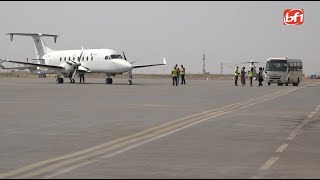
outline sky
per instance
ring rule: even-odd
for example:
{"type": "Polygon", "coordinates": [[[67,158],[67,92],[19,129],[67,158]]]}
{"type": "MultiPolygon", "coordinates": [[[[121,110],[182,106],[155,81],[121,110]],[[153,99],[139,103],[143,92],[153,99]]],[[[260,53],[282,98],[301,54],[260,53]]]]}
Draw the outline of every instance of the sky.
{"type": "MultiPolygon", "coordinates": [[[[59,34],[58,40],[55,44],[52,38],[44,38],[47,46],[54,50],[78,49],[82,46],[86,49],[102,48],[113,49],[120,53],[124,51],[129,61],[136,61],[134,65],[161,63],[165,57],[168,65],[137,69],[132,73],[151,73],[160,74],[170,73],[175,64],[184,65],[187,73],[202,73],[203,65],[202,57],[204,52],[206,57],[206,71],[212,74],[220,74],[222,61],[224,74],[232,73],[236,64],[252,60],[263,62],[272,57],[285,57],[302,59],[304,64],[304,73],[308,75],[320,72],[319,60],[320,50],[320,2],[304,1],[258,1],[254,2],[244,1],[173,1],[116,1],[76,2],[72,1],[50,2],[40,1],[20,2],[0,1],[0,58],[10,60],[25,61],[26,57],[35,58],[34,44],[30,37],[14,37],[13,43],[5,33],[13,32],[59,34]],[[285,9],[304,9],[304,21],[302,25],[283,25],[283,13],[285,9]]],[[[240,64],[248,68],[249,64],[240,64]]],[[[256,66],[264,66],[262,63],[256,66]]]]}

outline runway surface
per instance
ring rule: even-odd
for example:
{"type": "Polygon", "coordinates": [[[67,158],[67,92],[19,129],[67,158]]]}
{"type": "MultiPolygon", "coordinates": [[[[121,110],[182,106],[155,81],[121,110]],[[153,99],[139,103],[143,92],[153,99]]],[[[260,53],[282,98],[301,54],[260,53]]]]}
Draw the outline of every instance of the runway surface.
{"type": "Polygon", "coordinates": [[[232,80],[187,80],[187,85],[172,86],[171,80],[133,79],[133,85],[129,86],[126,79],[114,79],[114,85],[104,85],[104,79],[86,78],[87,84],[69,84],[67,78],[65,84],[56,84],[54,78],[0,78],[0,178],[146,178],[310,178],[319,178],[320,153],[320,109],[319,82],[310,81],[302,83],[298,86],[269,86],[257,87],[258,83],[254,81],[254,86],[235,87],[232,80]]]}

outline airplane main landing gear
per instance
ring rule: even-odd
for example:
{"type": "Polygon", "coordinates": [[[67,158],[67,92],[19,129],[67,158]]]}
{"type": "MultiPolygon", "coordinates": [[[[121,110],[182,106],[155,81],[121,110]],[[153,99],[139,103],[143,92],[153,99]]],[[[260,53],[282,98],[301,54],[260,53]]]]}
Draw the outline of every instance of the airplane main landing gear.
{"type": "Polygon", "coordinates": [[[112,84],[113,82],[112,78],[108,78],[110,77],[106,78],[106,84],[112,84]]]}
{"type": "Polygon", "coordinates": [[[59,77],[58,76],[56,80],[57,84],[63,84],[64,83],[64,79],[59,77]]]}
{"type": "Polygon", "coordinates": [[[70,81],[70,83],[75,83],[75,79],[73,78],[71,78],[70,81]]]}

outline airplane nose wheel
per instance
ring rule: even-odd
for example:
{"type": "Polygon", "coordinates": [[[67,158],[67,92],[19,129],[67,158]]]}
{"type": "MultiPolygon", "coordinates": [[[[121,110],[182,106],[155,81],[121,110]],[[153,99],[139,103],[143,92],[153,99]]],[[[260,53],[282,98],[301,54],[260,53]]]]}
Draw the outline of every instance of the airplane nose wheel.
{"type": "Polygon", "coordinates": [[[132,85],[132,80],[129,80],[128,83],[130,85],[132,85]]]}
{"type": "Polygon", "coordinates": [[[106,84],[112,84],[113,83],[113,79],[111,78],[106,78],[106,84]]]}

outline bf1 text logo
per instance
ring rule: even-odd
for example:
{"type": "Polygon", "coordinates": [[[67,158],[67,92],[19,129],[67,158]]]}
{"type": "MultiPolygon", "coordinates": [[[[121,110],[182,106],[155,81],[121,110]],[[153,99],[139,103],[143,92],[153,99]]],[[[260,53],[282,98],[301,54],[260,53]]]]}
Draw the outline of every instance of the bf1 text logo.
{"type": "Polygon", "coordinates": [[[286,25],[299,25],[303,24],[304,18],[304,9],[286,9],[285,11],[284,9],[283,20],[283,24],[286,25]]]}

